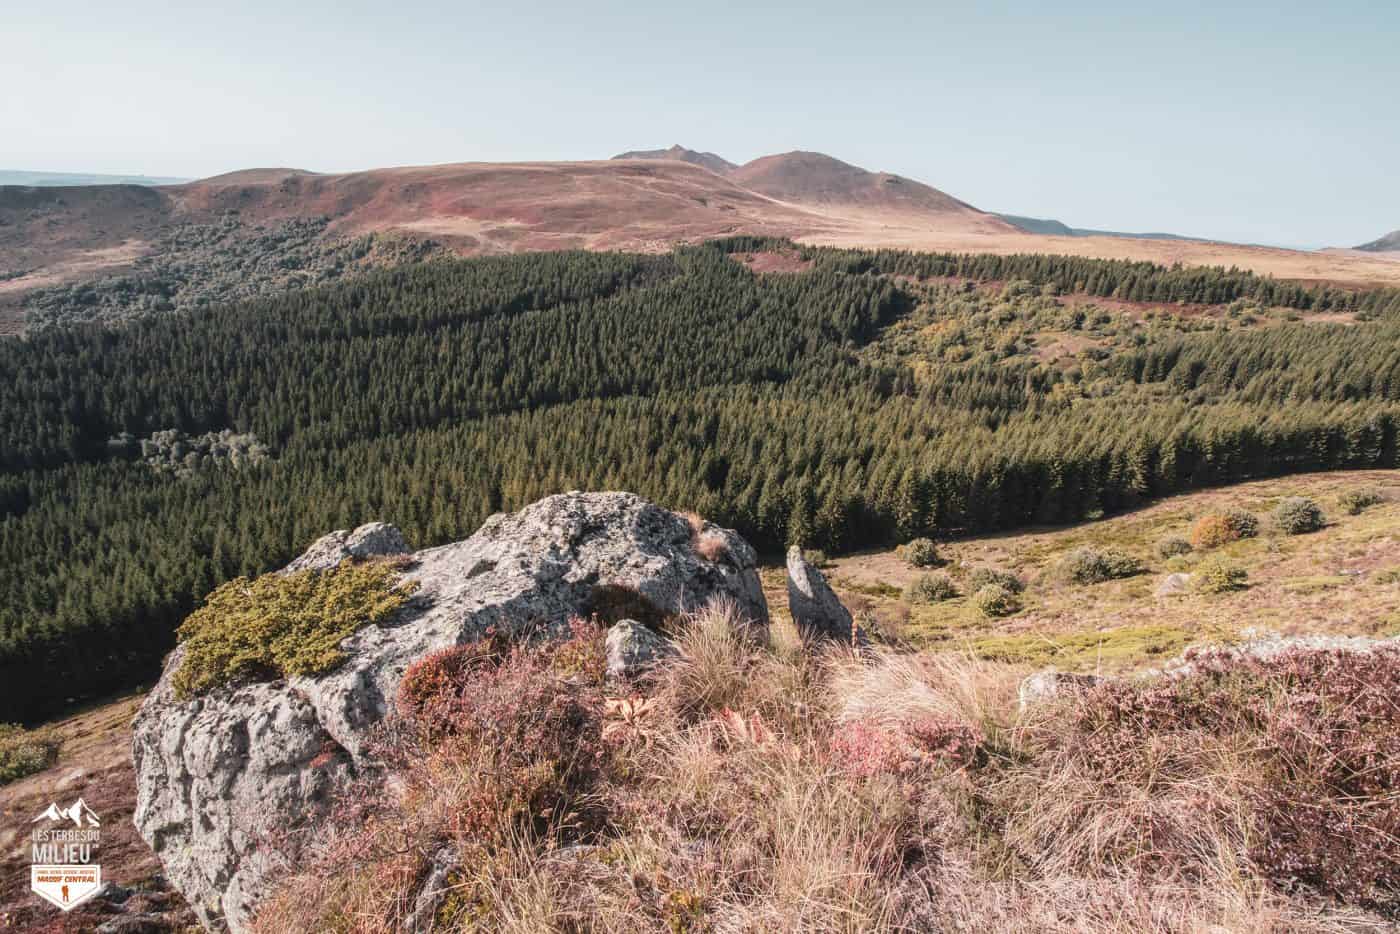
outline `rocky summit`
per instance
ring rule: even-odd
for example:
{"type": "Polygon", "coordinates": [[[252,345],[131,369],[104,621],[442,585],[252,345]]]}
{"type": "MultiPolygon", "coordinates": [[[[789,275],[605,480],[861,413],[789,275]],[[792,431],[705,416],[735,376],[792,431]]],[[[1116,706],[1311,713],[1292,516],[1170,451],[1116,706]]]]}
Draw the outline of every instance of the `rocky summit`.
{"type": "Polygon", "coordinates": [[[752,547],[735,533],[707,524],[697,530],[687,519],[629,493],[570,493],[548,497],[514,514],[497,514],[464,541],[410,554],[395,528],[378,523],[323,537],[285,570],[326,570],[339,562],[379,555],[403,555],[403,577],[420,585],[411,602],[385,624],[365,627],[341,643],[348,660],[324,675],[231,684],[183,701],[171,682],[182,661],[183,648],[175,649],[134,723],[133,752],[138,785],[135,823],[199,918],[210,929],[248,930],[256,907],[274,882],[273,864],[259,844],[309,824],[354,782],[375,782],[380,772],[369,743],[372,729],[387,715],[406,667],[431,652],[479,638],[490,628],[515,637],[544,637],[564,631],[571,616],[607,613],[608,596],[629,595],[629,610],[644,605],[665,616],[699,608],[715,598],[731,599],[754,628],[764,629],[769,618],[752,547]],[[695,550],[700,538],[725,546],[695,550]]]}

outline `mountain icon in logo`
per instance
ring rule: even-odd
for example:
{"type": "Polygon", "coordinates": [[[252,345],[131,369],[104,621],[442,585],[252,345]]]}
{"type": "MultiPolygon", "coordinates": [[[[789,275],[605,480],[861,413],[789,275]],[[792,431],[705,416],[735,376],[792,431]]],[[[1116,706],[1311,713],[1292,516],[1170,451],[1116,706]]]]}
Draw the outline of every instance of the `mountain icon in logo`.
{"type": "Polygon", "coordinates": [[[101,822],[95,813],[85,802],[81,797],[67,808],[59,808],[55,803],[51,803],[45,811],[32,819],[31,823],[47,820],[53,822],[65,820],[71,820],[75,827],[82,828],[85,823],[89,827],[101,827],[101,822]]]}

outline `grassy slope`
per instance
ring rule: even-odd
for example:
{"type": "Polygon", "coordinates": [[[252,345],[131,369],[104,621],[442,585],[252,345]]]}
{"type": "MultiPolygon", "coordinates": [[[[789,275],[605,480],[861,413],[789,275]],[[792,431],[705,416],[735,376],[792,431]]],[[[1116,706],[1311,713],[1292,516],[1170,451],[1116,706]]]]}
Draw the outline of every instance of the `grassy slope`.
{"type": "MultiPolygon", "coordinates": [[[[1400,584],[1385,579],[1384,571],[1400,569],[1400,472],[1375,471],[1307,475],[1268,480],[1172,498],[1126,515],[1069,528],[1040,530],[939,543],[947,572],[961,583],[971,569],[984,566],[1013,570],[1027,582],[1023,612],[1002,620],[986,620],[970,607],[965,595],[937,605],[912,607],[902,599],[903,589],[923,572],[906,565],[889,550],[834,559],[826,572],[844,601],[878,620],[880,628],[920,647],[968,648],[982,656],[1083,671],[1129,669],[1172,655],[1196,641],[1228,639],[1251,627],[1286,633],[1394,634],[1400,631],[1400,584]],[[1258,536],[1218,550],[1249,572],[1249,588],[1232,594],[1153,596],[1158,585],[1169,573],[1191,570],[1204,556],[1200,552],[1169,560],[1158,557],[1155,544],[1168,535],[1188,536],[1196,516],[1236,506],[1264,516],[1280,498],[1293,495],[1313,496],[1326,512],[1329,524],[1321,532],[1295,537],[1258,536]],[[1122,550],[1147,561],[1147,575],[1095,585],[1066,584],[1055,579],[1050,567],[1065,553],[1083,545],[1122,550]],[[1393,498],[1356,516],[1346,515],[1336,502],[1342,491],[1378,487],[1393,498]]],[[[764,572],[770,605],[785,606],[782,568],[764,572]]]]}

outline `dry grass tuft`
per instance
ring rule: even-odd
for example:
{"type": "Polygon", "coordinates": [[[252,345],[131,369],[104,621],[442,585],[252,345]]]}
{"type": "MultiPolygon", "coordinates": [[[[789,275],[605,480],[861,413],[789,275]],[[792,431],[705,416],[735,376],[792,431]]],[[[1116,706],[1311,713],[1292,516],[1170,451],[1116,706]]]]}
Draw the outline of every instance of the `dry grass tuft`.
{"type": "Polygon", "coordinates": [[[599,681],[574,673],[600,634],[580,626],[566,647],[485,645],[421,662],[410,693],[437,699],[403,706],[384,741],[395,793],[347,801],[324,851],[300,866],[261,917],[259,930],[639,931],[1256,932],[1350,932],[1388,929],[1400,912],[1400,653],[1293,652],[1262,660],[1221,653],[1197,655],[1179,677],[1104,683],[1019,713],[1017,689],[1025,670],[957,654],[919,654],[804,645],[791,627],[775,626],[767,643],[753,641],[732,605],[716,604],[678,624],[679,656],[663,664],[647,694],[609,699],[599,681]],[[445,895],[431,921],[410,916],[429,866],[451,857],[445,895]]]}

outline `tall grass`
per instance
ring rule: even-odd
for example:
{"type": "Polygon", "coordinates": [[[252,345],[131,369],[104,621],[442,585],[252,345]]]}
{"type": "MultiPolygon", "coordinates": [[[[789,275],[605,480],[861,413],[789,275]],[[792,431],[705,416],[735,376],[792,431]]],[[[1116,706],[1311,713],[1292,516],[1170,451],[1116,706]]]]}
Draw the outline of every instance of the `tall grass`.
{"type": "Polygon", "coordinates": [[[794,631],[775,626],[766,644],[755,643],[731,604],[694,613],[677,627],[678,653],[644,686],[648,698],[609,702],[607,686],[578,673],[599,634],[579,627],[567,648],[496,649],[489,662],[426,661],[413,690],[442,683],[446,698],[412,707],[438,718],[428,745],[410,716],[389,731],[385,753],[397,774],[367,821],[341,825],[323,857],[303,862],[259,920],[262,931],[407,930],[431,862],[451,866],[428,927],[458,931],[554,931],[1339,932],[1387,930],[1400,912],[1400,848],[1395,845],[1400,747],[1400,653],[1293,653],[1262,661],[1222,654],[1200,656],[1184,676],[1097,685],[1020,711],[1016,689],[1025,671],[956,654],[920,654],[804,645],[794,631]],[[573,715],[549,717],[510,706],[508,697],[573,715]]]}

